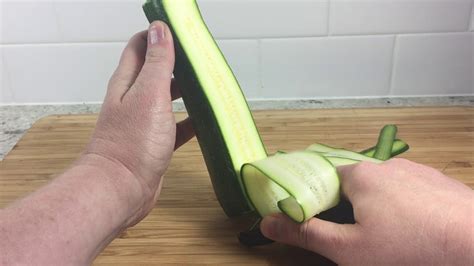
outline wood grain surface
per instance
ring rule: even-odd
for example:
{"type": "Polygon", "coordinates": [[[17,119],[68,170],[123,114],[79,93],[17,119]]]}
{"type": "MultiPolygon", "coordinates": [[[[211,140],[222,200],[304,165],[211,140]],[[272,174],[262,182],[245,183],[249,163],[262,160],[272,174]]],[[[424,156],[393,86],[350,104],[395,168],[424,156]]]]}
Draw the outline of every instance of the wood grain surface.
{"type": "MultiPolygon", "coordinates": [[[[195,139],[176,152],[167,173],[161,197],[152,213],[139,224],[123,233],[97,259],[95,264],[132,265],[166,264],[217,264],[306,265],[314,264],[325,265],[331,263],[323,258],[303,250],[278,244],[250,249],[239,245],[235,235],[247,225],[245,219],[228,219],[218,205],[197,143],[195,139]]],[[[360,150],[375,145],[380,128],[385,124],[393,123],[399,126],[399,137],[408,142],[412,148],[403,157],[434,167],[474,188],[474,134],[474,107],[450,107],[444,108],[341,109],[325,110],[262,111],[254,112],[255,119],[269,152],[302,149],[314,142],[321,142],[330,145],[355,150],[360,150]]],[[[42,119],[35,124],[0,164],[0,208],[45,184],[66,168],[80,153],[90,136],[96,121],[96,115],[76,115],[72,116],[51,116],[42,119]]],[[[176,114],[178,118],[183,118],[185,114],[176,114]]]]}

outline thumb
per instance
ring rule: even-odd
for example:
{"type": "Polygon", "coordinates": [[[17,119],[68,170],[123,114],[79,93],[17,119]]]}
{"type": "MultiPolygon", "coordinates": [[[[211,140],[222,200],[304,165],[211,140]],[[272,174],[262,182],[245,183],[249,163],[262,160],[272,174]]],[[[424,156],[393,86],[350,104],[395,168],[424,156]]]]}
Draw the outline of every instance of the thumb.
{"type": "Polygon", "coordinates": [[[345,224],[345,225],[333,223],[316,218],[313,218],[301,224],[296,223],[284,214],[276,214],[265,217],[262,221],[260,227],[262,232],[266,237],[276,241],[291,245],[300,247],[320,254],[334,261],[339,261],[344,251],[354,241],[355,233],[354,225],[345,224]]]}
{"type": "Polygon", "coordinates": [[[173,42],[172,35],[167,25],[163,22],[159,21],[155,21],[149,27],[147,39],[147,49],[144,64],[134,84],[137,90],[147,90],[146,94],[149,96],[156,95],[163,97],[170,101],[171,97],[170,92],[171,79],[175,61],[173,42]]]}

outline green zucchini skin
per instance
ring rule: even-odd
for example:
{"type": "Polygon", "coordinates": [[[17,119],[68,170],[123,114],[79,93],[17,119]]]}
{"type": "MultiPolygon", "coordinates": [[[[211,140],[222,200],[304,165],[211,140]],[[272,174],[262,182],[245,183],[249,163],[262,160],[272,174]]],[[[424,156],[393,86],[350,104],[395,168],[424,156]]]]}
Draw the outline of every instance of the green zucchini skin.
{"type": "MultiPolygon", "coordinates": [[[[396,139],[393,144],[391,153],[391,157],[394,157],[403,153],[409,150],[409,145],[402,140],[398,139],[396,139]]],[[[369,148],[360,152],[362,154],[366,156],[374,158],[376,146],[369,148]]]]}
{"type": "MultiPolygon", "coordinates": [[[[252,207],[249,203],[239,182],[240,178],[240,173],[236,172],[232,162],[232,158],[226,145],[225,137],[222,132],[214,112],[194,69],[189,57],[186,54],[167,13],[165,6],[161,0],[148,0],[142,7],[150,23],[156,20],[160,20],[168,24],[172,33],[174,40],[176,59],[174,73],[175,79],[180,87],[183,100],[188,113],[193,125],[212,183],[217,198],[227,216],[231,217],[240,216],[253,211],[252,207]]],[[[247,126],[255,128],[255,124],[247,126]]]]}
{"type": "Polygon", "coordinates": [[[376,146],[374,157],[374,158],[385,161],[391,158],[391,153],[393,145],[397,132],[397,127],[394,125],[387,125],[382,128],[382,129],[379,136],[378,142],[376,146]]]}

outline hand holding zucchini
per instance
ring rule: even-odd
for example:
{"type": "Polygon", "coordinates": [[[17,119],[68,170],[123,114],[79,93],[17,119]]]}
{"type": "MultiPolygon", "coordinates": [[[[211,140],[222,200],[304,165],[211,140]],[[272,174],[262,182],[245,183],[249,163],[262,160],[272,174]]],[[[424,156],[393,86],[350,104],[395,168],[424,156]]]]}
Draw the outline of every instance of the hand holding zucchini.
{"type": "MultiPolygon", "coordinates": [[[[340,198],[340,181],[335,167],[365,161],[380,163],[407,150],[409,146],[400,140],[395,140],[397,129],[392,125],[384,127],[380,135],[377,145],[360,153],[334,148],[321,144],[313,144],[305,150],[287,153],[280,152],[268,157],[243,94],[237,81],[204,22],[195,0],[147,0],[143,7],[149,21],[162,20],[168,24],[174,38],[176,55],[175,78],[182,89],[181,93],[187,110],[192,121],[212,182],[217,198],[225,212],[229,216],[239,216],[256,210],[261,217],[276,212],[283,212],[297,222],[302,222],[337,205],[340,198]]],[[[255,225],[253,229],[241,234],[238,239],[251,245],[267,243],[255,225]]]]}
{"type": "MultiPolygon", "coordinates": [[[[284,213],[297,222],[302,222],[314,216],[335,206],[339,203],[340,187],[336,167],[358,163],[363,161],[375,163],[382,163],[383,161],[363,154],[343,149],[334,148],[320,143],[316,143],[309,146],[306,150],[288,153],[279,151],[274,155],[259,161],[245,164],[242,169],[241,173],[246,194],[257,211],[262,216],[278,212],[284,213]]],[[[378,143],[375,149],[383,150],[391,158],[397,129],[395,125],[384,126],[380,134],[378,143]]],[[[407,149],[407,145],[403,145],[403,149],[407,149]]],[[[398,141],[399,145],[404,142],[398,141]]]]}

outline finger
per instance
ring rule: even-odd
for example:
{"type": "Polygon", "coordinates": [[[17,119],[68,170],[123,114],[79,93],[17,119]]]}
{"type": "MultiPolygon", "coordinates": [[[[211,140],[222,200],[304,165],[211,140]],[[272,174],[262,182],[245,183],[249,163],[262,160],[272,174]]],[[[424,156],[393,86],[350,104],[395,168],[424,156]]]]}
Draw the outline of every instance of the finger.
{"type": "Polygon", "coordinates": [[[351,197],[353,200],[353,190],[351,190],[350,181],[350,177],[354,167],[354,165],[344,165],[346,166],[341,166],[337,167],[338,176],[339,176],[341,184],[341,192],[342,196],[351,201],[351,197]]]}
{"type": "Polygon", "coordinates": [[[174,50],[172,36],[168,27],[164,22],[156,21],[149,26],[147,41],[147,49],[144,64],[132,87],[129,92],[141,93],[141,94],[158,101],[162,100],[167,102],[171,102],[171,96],[170,89],[172,73],[174,66],[174,50]]]}
{"type": "Polygon", "coordinates": [[[171,94],[172,100],[175,100],[181,98],[181,94],[179,85],[178,85],[176,80],[173,78],[171,82],[171,94]]]}
{"type": "Polygon", "coordinates": [[[129,41],[127,45],[124,49],[121,56],[118,66],[111,78],[109,83],[108,96],[118,99],[122,97],[135,81],[144,63],[147,44],[147,31],[143,31],[134,35],[129,41]]]}
{"type": "Polygon", "coordinates": [[[355,225],[344,224],[338,224],[314,218],[311,219],[301,224],[296,223],[285,215],[280,214],[265,217],[262,221],[260,226],[263,234],[270,239],[287,244],[297,246],[320,254],[334,261],[338,261],[339,257],[344,254],[344,250],[353,243],[356,235],[356,229],[355,225]]]}
{"type": "Polygon", "coordinates": [[[195,134],[194,131],[191,121],[189,117],[185,119],[176,124],[176,135],[175,150],[187,142],[192,138],[193,138],[195,134]]]}
{"type": "Polygon", "coordinates": [[[371,188],[381,176],[378,176],[380,172],[380,165],[374,163],[366,162],[362,162],[360,163],[351,165],[343,166],[338,167],[337,169],[341,182],[342,194],[353,204],[357,203],[359,196],[363,196],[366,194],[367,190],[371,188]]]}

